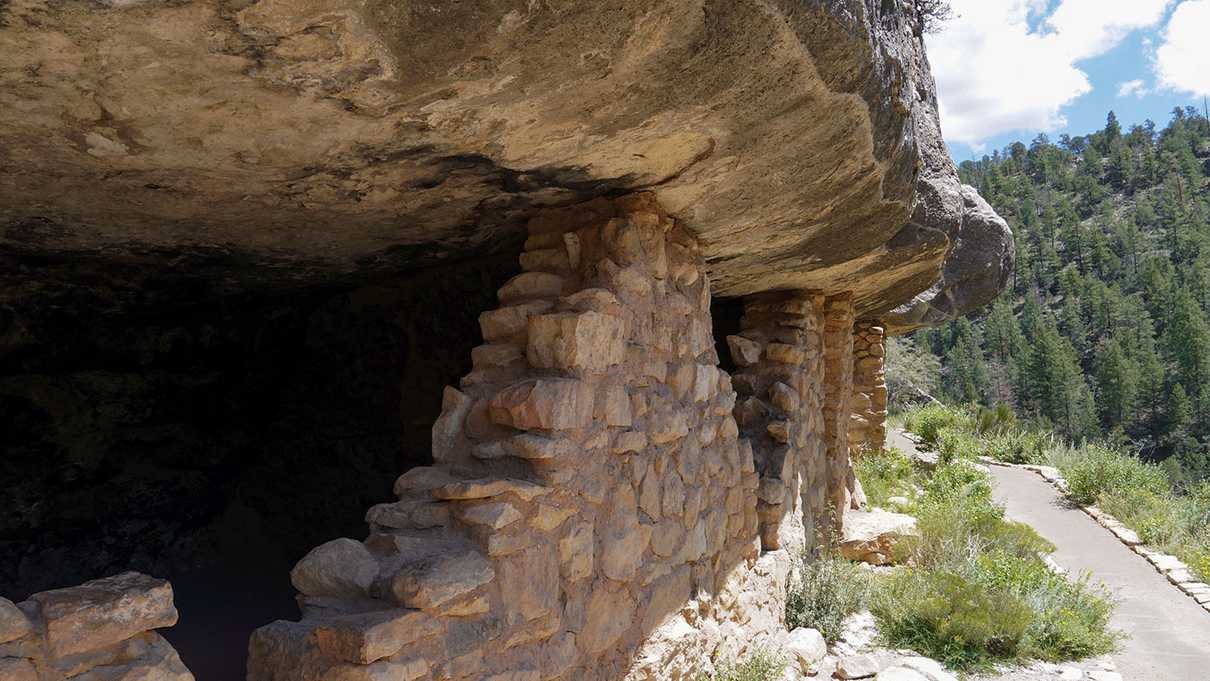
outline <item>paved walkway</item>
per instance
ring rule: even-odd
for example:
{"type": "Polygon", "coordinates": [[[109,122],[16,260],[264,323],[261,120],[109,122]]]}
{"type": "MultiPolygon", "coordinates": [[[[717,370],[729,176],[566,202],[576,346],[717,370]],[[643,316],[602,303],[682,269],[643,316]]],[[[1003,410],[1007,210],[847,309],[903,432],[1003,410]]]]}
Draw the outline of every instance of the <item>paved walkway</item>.
{"type": "MultiPolygon", "coordinates": [[[[1034,473],[1019,469],[992,466],[996,500],[1005,506],[1010,519],[1027,523],[1058,547],[1052,557],[1059,565],[1073,573],[1090,572],[1094,581],[1104,582],[1120,602],[1111,624],[1129,635],[1119,652],[1112,656],[1125,681],[1210,681],[1210,614],[1174,587],[1145,560],[1123,545],[1112,535],[1080,510],[1067,504],[1053,487],[1034,473]]],[[[889,444],[906,452],[914,451],[915,445],[897,430],[888,434],[889,444]]]]}

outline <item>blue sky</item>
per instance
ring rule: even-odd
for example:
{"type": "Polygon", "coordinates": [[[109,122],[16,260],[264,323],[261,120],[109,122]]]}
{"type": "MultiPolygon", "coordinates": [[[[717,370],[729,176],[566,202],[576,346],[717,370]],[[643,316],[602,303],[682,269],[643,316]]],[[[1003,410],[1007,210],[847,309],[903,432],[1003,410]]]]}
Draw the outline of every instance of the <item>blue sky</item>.
{"type": "Polygon", "coordinates": [[[952,0],[957,17],[939,33],[928,36],[928,47],[941,101],[942,126],[955,161],[975,158],[1017,140],[1029,143],[1040,131],[1052,136],[1085,134],[1103,127],[1107,111],[1113,110],[1125,128],[1149,118],[1163,126],[1174,106],[1202,105],[1202,94],[1210,94],[1210,0],[952,0]]]}

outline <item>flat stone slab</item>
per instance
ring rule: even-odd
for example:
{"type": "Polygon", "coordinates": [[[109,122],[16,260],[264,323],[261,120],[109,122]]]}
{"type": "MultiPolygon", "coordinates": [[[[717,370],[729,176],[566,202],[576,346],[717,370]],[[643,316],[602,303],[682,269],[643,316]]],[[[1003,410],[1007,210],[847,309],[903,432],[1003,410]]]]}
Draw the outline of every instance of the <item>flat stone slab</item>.
{"type": "Polygon", "coordinates": [[[174,625],[178,616],[173,603],[173,590],[168,582],[135,572],[126,572],[111,577],[90,581],[78,586],[42,592],[32,596],[45,623],[47,645],[54,656],[59,657],[95,650],[118,643],[143,632],[174,625]]]}
{"type": "Polygon", "coordinates": [[[904,538],[919,536],[915,518],[906,514],[894,513],[875,508],[865,511],[849,511],[845,514],[843,539],[839,547],[841,554],[847,559],[878,565],[890,564],[895,560],[897,548],[904,538]]]}

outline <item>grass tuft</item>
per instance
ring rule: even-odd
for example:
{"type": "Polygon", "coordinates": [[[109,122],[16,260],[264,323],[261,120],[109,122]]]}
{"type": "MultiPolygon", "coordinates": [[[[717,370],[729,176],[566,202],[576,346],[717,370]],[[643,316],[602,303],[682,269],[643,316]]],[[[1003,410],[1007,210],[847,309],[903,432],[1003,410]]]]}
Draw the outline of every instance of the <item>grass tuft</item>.
{"type": "Polygon", "coordinates": [[[716,664],[716,673],[705,678],[711,681],[780,681],[785,670],[787,662],[784,657],[765,649],[757,649],[743,663],[725,662],[716,664]]]}

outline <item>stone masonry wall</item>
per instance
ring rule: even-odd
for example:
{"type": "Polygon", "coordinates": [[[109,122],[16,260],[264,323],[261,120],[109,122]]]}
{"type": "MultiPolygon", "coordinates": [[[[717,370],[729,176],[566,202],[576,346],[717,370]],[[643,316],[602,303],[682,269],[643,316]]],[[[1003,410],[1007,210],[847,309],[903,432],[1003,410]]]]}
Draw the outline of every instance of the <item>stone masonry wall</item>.
{"type": "Polygon", "coordinates": [[[855,486],[855,480],[849,456],[847,431],[850,419],[849,405],[853,379],[853,338],[854,312],[850,295],[828,297],[824,305],[823,353],[824,357],[824,396],[823,411],[826,438],[828,514],[834,539],[841,535],[844,514],[855,486]]]}
{"type": "Polygon", "coordinates": [[[850,406],[852,411],[848,434],[850,457],[857,457],[865,450],[881,450],[886,444],[887,392],[885,380],[885,335],[884,328],[872,322],[857,322],[853,332],[854,351],[853,386],[850,406]]]}
{"type": "Polygon", "coordinates": [[[111,577],[90,581],[79,586],[36,593],[18,605],[0,597],[0,678],[4,681],[115,681],[142,679],[158,681],[193,681],[193,676],[182,664],[175,650],[154,630],[174,625],[178,619],[169,583],[134,572],[127,572],[111,577]]]}
{"type": "Polygon", "coordinates": [[[807,292],[778,292],[745,297],[741,333],[726,339],[737,369],[732,382],[739,396],[735,412],[742,436],[752,443],[755,466],[761,478],[756,500],[762,546],[766,551],[786,547],[793,555],[803,549],[803,540],[816,543],[818,529],[826,526],[827,463],[822,405],[824,385],[823,347],[824,297],[807,292]]]}
{"type": "MultiPolygon", "coordinates": [[[[709,287],[697,242],[662,213],[649,196],[638,195],[555,210],[531,222],[520,274],[499,289],[501,307],[480,317],[486,344],[474,349],[474,368],[457,389],[447,387],[443,412],[433,427],[434,466],[409,470],[395,484],[399,501],[370,508],[367,540],[339,539],[315,548],[291,572],[304,616],[300,622],[277,621],[257,631],[250,642],[249,681],[469,679],[515,680],[657,678],[673,667],[692,677],[729,649],[744,649],[780,632],[788,551],[760,552],[757,474],[750,442],[739,437],[731,378],[719,369],[711,332],[709,287]]],[[[807,414],[820,391],[816,379],[769,371],[790,381],[777,399],[788,413],[786,441],[821,430],[807,414]]],[[[791,317],[809,320],[819,303],[798,301],[791,317]]],[[[803,329],[802,355],[790,366],[806,366],[811,334],[803,329]]]]}

